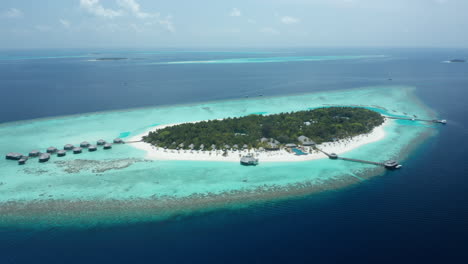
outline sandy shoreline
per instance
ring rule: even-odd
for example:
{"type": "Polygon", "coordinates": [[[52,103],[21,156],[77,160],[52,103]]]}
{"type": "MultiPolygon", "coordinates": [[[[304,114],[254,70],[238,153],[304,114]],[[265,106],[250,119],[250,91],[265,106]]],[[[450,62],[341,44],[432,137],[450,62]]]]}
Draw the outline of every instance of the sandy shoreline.
{"type": "MultiPolygon", "coordinates": [[[[128,144],[134,147],[146,151],[145,159],[156,160],[206,161],[239,162],[241,156],[252,153],[259,159],[259,162],[293,162],[306,161],[327,158],[324,154],[316,151],[312,151],[307,155],[296,155],[284,149],[276,151],[236,150],[229,150],[227,156],[223,156],[221,150],[216,151],[184,150],[173,150],[156,147],[144,142],[128,144]]],[[[391,123],[387,118],[381,126],[374,128],[372,132],[354,137],[350,139],[333,142],[323,143],[316,146],[326,152],[340,154],[353,150],[361,146],[381,140],[385,137],[385,127],[391,123]]],[[[142,137],[146,135],[151,131],[155,131],[170,126],[176,125],[181,123],[175,123],[156,126],[141,134],[135,136],[128,139],[128,141],[139,141],[142,137]]]]}

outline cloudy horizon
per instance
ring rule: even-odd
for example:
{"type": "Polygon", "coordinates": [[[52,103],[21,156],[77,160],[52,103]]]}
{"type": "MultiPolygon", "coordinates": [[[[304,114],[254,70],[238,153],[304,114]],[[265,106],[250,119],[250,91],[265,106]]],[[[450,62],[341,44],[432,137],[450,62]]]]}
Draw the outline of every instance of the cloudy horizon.
{"type": "Polygon", "coordinates": [[[244,0],[228,3],[212,0],[199,2],[186,0],[166,1],[134,0],[114,0],[22,1],[4,0],[0,5],[0,30],[2,37],[0,48],[78,48],[103,47],[292,47],[468,47],[468,36],[464,33],[468,27],[468,19],[464,14],[468,8],[468,1],[458,0],[389,0],[244,0]]]}

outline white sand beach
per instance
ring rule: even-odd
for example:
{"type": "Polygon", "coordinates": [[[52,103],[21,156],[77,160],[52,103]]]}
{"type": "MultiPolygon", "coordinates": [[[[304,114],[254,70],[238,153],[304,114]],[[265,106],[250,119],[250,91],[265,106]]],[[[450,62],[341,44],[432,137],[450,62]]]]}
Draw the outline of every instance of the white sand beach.
{"type": "MultiPolygon", "coordinates": [[[[191,150],[177,150],[165,149],[160,147],[156,147],[144,142],[137,142],[129,145],[147,152],[146,158],[153,160],[174,160],[197,161],[215,161],[236,162],[240,161],[241,156],[251,153],[261,162],[291,162],[306,161],[327,158],[323,153],[313,150],[308,147],[304,147],[305,152],[309,153],[306,155],[296,155],[293,151],[292,153],[285,149],[281,149],[277,151],[241,150],[228,150],[228,155],[224,156],[222,150],[211,151],[191,150]]],[[[317,147],[326,152],[340,154],[347,152],[369,143],[377,142],[385,137],[385,128],[392,120],[386,119],[384,123],[380,126],[375,128],[371,133],[360,135],[349,139],[319,144],[317,147]]],[[[151,131],[155,131],[170,126],[176,125],[181,123],[161,125],[152,128],[144,133],[132,137],[127,141],[139,141],[142,137],[146,135],[151,131]]]]}

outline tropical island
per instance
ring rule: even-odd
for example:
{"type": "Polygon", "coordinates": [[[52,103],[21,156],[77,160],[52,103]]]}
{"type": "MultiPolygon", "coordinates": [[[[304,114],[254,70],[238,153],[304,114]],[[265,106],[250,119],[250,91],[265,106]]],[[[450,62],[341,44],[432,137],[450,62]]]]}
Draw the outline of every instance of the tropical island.
{"type": "Polygon", "coordinates": [[[329,107],[310,110],[269,115],[250,115],[242,117],[203,121],[194,123],[185,123],[166,127],[149,132],[148,135],[142,137],[143,141],[162,148],[173,149],[203,149],[207,150],[222,149],[262,149],[276,150],[286,145],[293,145],[297,144],[304,145],[320,144],[326,142],[332,142],[347,139],[371,132],[374,128],[384,124],[384,117],[377,112],[363,108],[349,107],[329,107]]]}

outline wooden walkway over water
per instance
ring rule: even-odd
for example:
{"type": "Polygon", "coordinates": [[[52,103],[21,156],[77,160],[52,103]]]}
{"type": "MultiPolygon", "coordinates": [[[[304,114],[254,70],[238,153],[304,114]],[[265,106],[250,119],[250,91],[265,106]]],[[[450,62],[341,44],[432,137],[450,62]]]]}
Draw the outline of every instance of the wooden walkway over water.
{"type": "Polygon", "coordinates": [[[436,123],[445,124],[448,122],[445,120],[433,120],[423,119],[415,118],[403,117],[399,117],[384,116],[385,118],[392,119],[401,120],[416,121],[429,122],[436,123]]]}
{"type": "Polygon", "coordinates": [[[341,157],[334,153],[328,153],[316,147],[314,148],[327,156],[331,159],[339,159],[347,161],[362,163],[368,164],[385,167],[385,168],[390,169],[397,169],[403,167],[395,161],[377,162],[365,160],[351,158],[341,157]]]}

